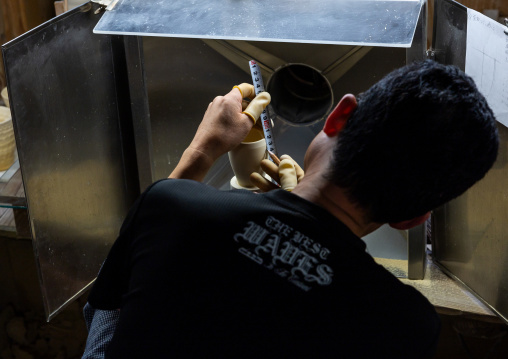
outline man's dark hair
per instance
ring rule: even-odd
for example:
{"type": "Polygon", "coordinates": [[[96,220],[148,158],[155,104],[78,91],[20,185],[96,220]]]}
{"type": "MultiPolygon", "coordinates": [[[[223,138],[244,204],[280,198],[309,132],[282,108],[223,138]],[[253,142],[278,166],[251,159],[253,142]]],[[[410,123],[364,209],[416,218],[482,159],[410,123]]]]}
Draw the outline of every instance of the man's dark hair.
{"type": "Polygon", "coordinates": [[[454,66],[447,66],[429,60],[415,63],[391,72],[359,97],[358,106],[339,136],[328,177],[333,183],[346,189],[351,200],[370,212],[370,220],[378,222],[395,222],[407,220],[424,214],[461,194],[483,177],[495,162],[499,143],[495,118],[485,99],[479,92],[471,78],[454,66]]]}

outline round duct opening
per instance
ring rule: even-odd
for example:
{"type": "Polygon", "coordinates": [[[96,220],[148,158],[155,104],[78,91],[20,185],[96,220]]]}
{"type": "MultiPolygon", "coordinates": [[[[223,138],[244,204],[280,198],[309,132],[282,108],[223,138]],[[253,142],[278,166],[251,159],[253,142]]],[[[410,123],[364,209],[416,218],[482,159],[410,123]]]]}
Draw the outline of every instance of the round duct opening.
{"type": "Polygon", "coordinates": [[[305,64],[288,64],[274,71],[267,84],[267,90],[271,96],[271,107],[277,117],[295,125],[309,125],[324,118],[332,108],[333,100],[333,94],[330,83],[319,71],[305,64]]]}

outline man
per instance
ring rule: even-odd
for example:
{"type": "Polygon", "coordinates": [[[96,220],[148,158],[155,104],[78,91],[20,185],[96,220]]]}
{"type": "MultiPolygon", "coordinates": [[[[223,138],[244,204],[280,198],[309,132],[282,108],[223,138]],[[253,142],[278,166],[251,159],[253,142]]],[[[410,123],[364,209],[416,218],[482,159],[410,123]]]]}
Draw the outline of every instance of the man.
{"type": "MultiPolygon", "coordinates": [[[[169,179],[155,183],[140,198],[131,210],[90,294],[89,303],[95,308],[114,311],[120,309],[118,323],[106,355],[111,358],[330,358],[335,357],[372,358],[423,358],[432,356],[439,336],[439,319],[430,303],[416,290],[401,283],[368,255],[360,238],[387,223],[396,228],[407,229],[424,222],[432,209],[459,195],[484,176],[497,158],[498,140],[494,116],[471,79],[456,68],[426,61],[394,71],[356,99],[353,95],[345,95],[326,120],[323,129],[309,146],[304,161],[305,175],[292,191],[276,190],[261,194],[244,191],[218,191],[199,182],[215,160],[243,140],[267,100],[257,98],[242,114],[241,101],[251,89],[241,86],[211,103],[192,142],[169,179]]],[[[287,167],[293,163],[288,158],[281,167],[282,177],[287,177],[287,167]]]]}

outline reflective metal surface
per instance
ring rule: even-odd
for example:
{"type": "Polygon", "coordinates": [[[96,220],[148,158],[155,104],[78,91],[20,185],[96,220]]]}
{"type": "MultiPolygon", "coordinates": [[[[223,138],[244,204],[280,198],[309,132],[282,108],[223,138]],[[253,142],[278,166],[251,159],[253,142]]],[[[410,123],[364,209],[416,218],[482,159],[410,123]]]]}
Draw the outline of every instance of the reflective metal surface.
{"type": "MultiPolygon", "coordinates": [[[[253,58],[260,64],[265,84],[272,85],[277,70],[289,64],[303,64],[312,68],[330,84],[332,106],[324,105],[324,111],[316,112],[310,123],[298,124],[285,118],[286,114],[278,112],[277,95],[272,99],[271,110],[279,154],[290,153],[298,162],[303,163],[303,157],[308,144],[321,129],[329,110],[347,93],[359,93],[367,89],[385,74],[405,64],[406,49],[329,45],[232,41],[143,37],[144,63],[152,131],[154,180],[167,177],[177,164],[181,155],[190,142],[208,105],[215,96],[228,93],[234,85],[243,82],[251,82],[248,61],[253,58]]],[[[228,188],[232,173],[226,157],[225,161],[218,161],[206,180],[218,188],[228,188]]],[[[307,100],[296,97],[293,103],[284,106],[300,106],[307,100]]]]}
{"type": "Polygon", "coordinates": [[[121,39],[91,34],[98,19],[91,4],[85,4],[41,26],[3,46],[3,51],[19,156],[28,206],[34,247],[45,307],[48,318],[53,316],[93,281],[117,233],[128,208],[139,192],[131,126],[127,77],[115,65],[121,68],[121,59],[124,55],[121,39]]]}
{"type": "MultiPolygon", "coordinates": [[[[131,116],[132,116],[134,137],[133,141],[135,145],[136,159],[140,192],[143,192],[148,186],[154,182],[155,174],[153,163],[153,150],[151,125],[146,82],[142,41],[141,37],[131,36],[123,37],[125,48],[125,64],[127,68],[128,75],[126,77],[128,80],[127,90],[129,91],[131,116]]],[[[130,107],[124,106],[128,109],[130,107]]]]}
{"type": "Polygon", "coordinates": [[[435,212],[433,233],[434,237],[434,255],[438,263],[461,281],[474,292],[508,323],[508,175],[508,129],[500,123],[498,127],[501,138],[501,145],[497,161],[491,171],[478,183],[459,198],[449,203],[435,212]]]}
{"type": "Polygon", "coordinates": [[[423,224],[416,227],[407,230],[408,244],[408,279],[423,279],[425,275],[426,261],[427,230],[426,224],[423,224]]]}
{"type": "Polygon", "coordinates": [[[419,15],[413,39],[411,46],[407,51],[406,56],[406,61],[408,64],[417,61],[424,61],[427,57],[427,20],[429,15],[428,12],[428,5],[426,0],[422,5],[422,8],[419,15]]]}
{"type": "MultiPolygon", "coordinates": [[[[433,226],[432,230],[433,252],[436,262],[441,268],[466,286],[503,319],[508,323],[508,173],[508,128],[499,123],[500,145],[498,159],[488,174],[462,196],[433,212],[433,226]]],[[[449,0],[438,0],[435,4],[435,12],[434,43],[437,61],[465,68],[465,52],[467,28],[467,8],[460,4],[449,0]]]]}
{"type": "Polygon", "coordinates": [[[304,43],[353,44],[358,45],[407,47],[411,45],[423,0],[324,0],[288,1],[257,0],[245,1],[224,0],[164,1],[120,0],[112,11],[107,11],[94,30],[95,33],[107,34],[142,35],[146,36],[255,41],[275,41],[304,43]]]}
{"type": "Polygon", "coordinates": [[[452,64],[465,71],[465,62],[467,26],[467,8],[455,1],[445,0],[440,1],[436,0],[434,6],[433,48],[436,61],[445,64],[452,64]]]}

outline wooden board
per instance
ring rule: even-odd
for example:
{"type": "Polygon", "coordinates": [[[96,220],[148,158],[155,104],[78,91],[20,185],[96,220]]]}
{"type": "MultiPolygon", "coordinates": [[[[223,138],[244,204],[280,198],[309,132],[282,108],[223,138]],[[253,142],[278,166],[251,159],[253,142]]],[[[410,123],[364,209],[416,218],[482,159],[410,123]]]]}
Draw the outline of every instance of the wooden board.
{"type": "Polygon", "coordinates": [[[67,0],[60,0],[54,2],[55,12],[57,16],[67,11],[68,9],[68,7],[67,0]]]}
{"type": "Polygon", "coordinates": [[[3,42],[8,41],[39,25],[55,16],[54,4],[54,0],[2,0],[0,3],[3,19],[5,39],[2,40],[3,42]]]}

